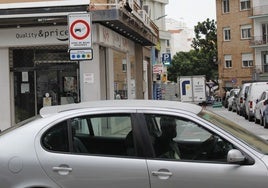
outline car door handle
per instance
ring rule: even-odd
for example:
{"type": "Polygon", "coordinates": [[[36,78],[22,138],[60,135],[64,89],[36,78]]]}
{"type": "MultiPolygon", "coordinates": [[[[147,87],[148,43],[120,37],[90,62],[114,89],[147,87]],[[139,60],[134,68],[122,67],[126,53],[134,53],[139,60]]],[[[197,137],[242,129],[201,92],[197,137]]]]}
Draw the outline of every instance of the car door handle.
{"type": "Polygon", "coordinates": [[[160,179],[169,179],[173,174],[171,172],[164,170],[166,171],[162,171],[161,170],[157,171],[153,171],[151,172],[153,176],[156,176],[160,179]]]}
{"type": "Polygon", "coordinates": [[[67,166],[57,166],[59,167],[55,167],[51,168],[54,169],[52,170],[57,172],[61,175],[68,175],[71,171],[72,173],[72,168],[71,168],[67,166]]]}

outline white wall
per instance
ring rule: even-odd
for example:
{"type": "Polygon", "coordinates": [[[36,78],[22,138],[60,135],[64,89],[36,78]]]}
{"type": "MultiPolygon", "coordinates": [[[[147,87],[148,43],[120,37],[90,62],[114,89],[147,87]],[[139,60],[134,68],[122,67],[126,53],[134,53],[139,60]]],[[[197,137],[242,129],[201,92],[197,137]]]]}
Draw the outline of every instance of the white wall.
{"type": "Polygon", "coordinates": [[[0,48],[0,58],[1,56],[0,63],[0,89],[1,93],[0,98],[0,102],[1,106],[0,111],[0,129],[3,130],[10,127],[11,126],[10,105],[10,90],[9,83],[10,85],[9,72],[9,63],[8,59],[9,55],[8,49],[6,49],[0,48]]]}
{"type": "Polygon", "coordinates": [[[268,1],[266,0],[255,0],[251,1],[253,2],[253,7],[263,6],[264,5],[268,5],[268,1]]]}
{"type": "Polygon", "coordinates": [[[100,89],[101,91],[100,84],[100,76],[99,57],[99,46],[97,45],[93,45],[93,60],[91,61],[81,61],[80,64],[80,78],[81,96],[81,100],[82,102],[96,100],[100,100],[101,95],[100,94],[100,89]]]}

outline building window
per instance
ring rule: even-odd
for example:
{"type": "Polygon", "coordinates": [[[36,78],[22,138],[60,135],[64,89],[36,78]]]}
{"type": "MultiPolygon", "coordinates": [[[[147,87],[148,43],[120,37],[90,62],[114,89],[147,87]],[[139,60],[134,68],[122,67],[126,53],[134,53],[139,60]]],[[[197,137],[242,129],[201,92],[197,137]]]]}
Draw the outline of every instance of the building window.
{"type": "Polygon", "coordinates": [[[252,67],[253,65],[253,54],[251,53],[246,53],[242,54],[242,66],[245,67],[252,67]]]}
{"type": "Polygon", "coordinates": [[[170,41],[168,40],[166,40],[167,47],[170,47],[170,41]]]}
{"type": "Polygon", "coordinates": [[[126,59],[123,59],[122,62],[122,71],[125,72],[127,71],[127,64],[126,59]]]}
{"type": "Polygon", "coordinates": [[[230,11],[229,0],[222,0],[222,3],[223,13],[229,13],[230,11]]]}
{"type": "Polygon", "coordinates": [[[223,31],[224,41],[230,41],[231,39],[231,35],[230,28],[224,28],[223,31]]]}
{"type": "Polygon", "coordinates": [[[250,9],[250,0],[240,0],[240,10],[246,10],[250,9]]]}
{"type": "Polygon", "coordinates": [[[230,55],[224,55],[225,67],[226,68],[232,68],[232,56],[230,55]]]}
{"type": "Polygon", "coordinates": [[[251,37],[251,26],[249,25],[244,25],[246,26],[241,26],[241,39],[250,39],[251,37]]]}

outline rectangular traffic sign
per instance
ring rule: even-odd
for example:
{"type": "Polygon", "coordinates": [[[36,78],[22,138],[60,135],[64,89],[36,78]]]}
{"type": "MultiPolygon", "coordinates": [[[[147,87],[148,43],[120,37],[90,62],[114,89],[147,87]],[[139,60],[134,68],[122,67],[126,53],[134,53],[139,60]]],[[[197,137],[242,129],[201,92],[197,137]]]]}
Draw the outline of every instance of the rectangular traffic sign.
{"type": "Polygon", "coordinates": [[[84,49],[80,50],[76,49],[72,49],[74,50],[70,50],[70,60],[77,60],[75,61],[82,60],[92,60],[93,58],[93,50],[91,49],[84,49]]]}
{"type": "Polygon", "coordinates": [[[167,66],[171,64],[171,54],[169,53],[163,53],[162,56],[162,63],[167,66]]]}
{"type": "Polygon", "coordinates": [[[69,49],[87,49],[92,47],[92,39],[91,32],[92,34],[91,23],[91,17],[90,13],[84,13],[80,14],[72,14],[68,15],[68,21],[69,41],[69,49]]]}

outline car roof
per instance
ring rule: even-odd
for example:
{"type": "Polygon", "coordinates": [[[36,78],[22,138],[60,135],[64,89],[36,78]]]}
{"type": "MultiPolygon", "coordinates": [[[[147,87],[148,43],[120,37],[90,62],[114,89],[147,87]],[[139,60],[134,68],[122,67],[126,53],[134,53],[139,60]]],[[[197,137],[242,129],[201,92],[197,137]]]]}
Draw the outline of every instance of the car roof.
{"type": "Polygon", "coordinates": [[[108,108],[116,108],[114,109],[123,108],[145,109],[147,108],[166,109],[181,110],[190,112],[195,114],[199,113],[202,109],[202,107],[195,104],[179,102],[175,101],[159,100],[98,100],[100,101],[95,101],[85,102],[70,104],[53,106],[49,106],[41,108],[40,113],[42,117],[67,111],[82,109],[103,108],[103,109],[108,108]]]}

